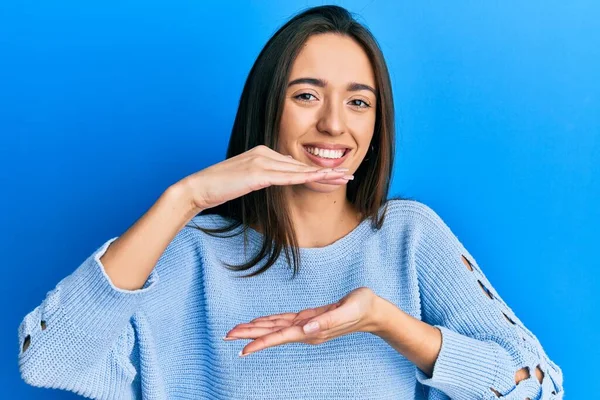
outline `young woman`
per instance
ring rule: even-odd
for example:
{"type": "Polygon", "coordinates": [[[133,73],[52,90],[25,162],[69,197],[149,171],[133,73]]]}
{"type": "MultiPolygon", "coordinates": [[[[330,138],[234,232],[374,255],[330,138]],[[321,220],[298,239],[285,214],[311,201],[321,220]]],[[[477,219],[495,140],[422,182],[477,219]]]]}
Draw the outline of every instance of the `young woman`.
{"type": "Polygon", "coordinates": [[[496,292],[471,254],[433,210],[416,200],[387,198],[394,153],[394,111],[390,81],[383,55],[371,33],[341,7],[326,6],[309,9],[290,20],[268,41],[250,72],[242,94],[225,160],[172,184],[140,219],[119,237],[108,240],[49,292],[43,302],[25,317],[19,328],[21,378],[31,385],[65,389],[96,399],[449,399],[557,399],[563,397],[562,370],[550,360],[534,334],[528,330],[496,292]]]}

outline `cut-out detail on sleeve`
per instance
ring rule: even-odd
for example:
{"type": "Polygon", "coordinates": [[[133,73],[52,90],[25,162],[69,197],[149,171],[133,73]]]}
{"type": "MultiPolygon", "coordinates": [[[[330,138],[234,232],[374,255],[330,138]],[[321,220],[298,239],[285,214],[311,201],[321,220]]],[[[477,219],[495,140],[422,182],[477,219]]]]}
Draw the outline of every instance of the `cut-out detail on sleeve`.
{"type": "Polygon", "coordinates": [[[472,265],[470,261],[463,255],[461,255],[462,259],[463,262],[470,271],[472,271],[474,270],[472,265]]]}
{"type": "Polygon", "coordinates": [[[514,321],[510,318],[503,312],[502,313],[503,315],[507,321],[514,325],[516,324],[515,321],[514,321]]]}
{"type": "Polygon", "coordinates": [[[30,344],[31,338],[31,336],[29,335],[27,335],[24,340],[22,348],[22,352],[24,353],[28,348],[30,344]]]}
{"type": "Polygon", "coordinates": [[[145,300],[156,289],[159,279],[157,268],[152,271],[143,289],[132,291],[120,289],[112,285],[99,259],[116,237],[105,242],[91,254],[71,273],[59,281],[38,306],[24,317],[18,329],[19,360],[19,372],[24,382],[32,386],[70,390],[90,398],[117,398],[112,396],[106,397],[103,391],[108,387],[119,398],[124,398],[121,394],[134,391],[135,368],[130,366],[129,353],[114,344],[125,328],[130,326],[132,317],[141,307],[145,300]],[[103,380],[110,382],[107,387],[102,384],[103,380]]]}
{"type": "Polygon", "coordinates": [[[539,363],[536,368],[536,376],[538,380],[540,383],[541,385],[543,382],[543,380],[545,376],[544,372],[541,369],[539,363]]]}
{"type": "MultiPolygon", "coordinates": [[[[515,377],[515,383],[517,386],[523,381],[531,378],[529,367],[523,367],[516,372],[515,377]]],[[[543,382],[545,374],[540,367],[540,364],[537,364],[535,372],[536,378],[540,385],[541,386],[543,382]]],[[[498,397],[505,397],[499,391],[493,388],[489,389],[498,397]]],[[[556,394],[554,391],[552,394],[556,394]]]]}
{"type": "MultiPolygon", "coordinates": [[[[526,366],[518,370],[515,374],[515,383],[518,387],[521,381],[531,379],[530,369],[526,366]]],[[[493,294],[480,279],[477,279],[477,283],[488,298],[495,301],[497,297],[493,295],[493,294]]],[[[535,373],[536,379],[540,387],[542,386],[545,375],[541,368],[540,364],[536,365],[535,373]]],[[[477,273],[473,270],[472,263],[461,253],[462,262],[466,265],[468,269],[476,274],[477,273]]],[[[503,311],[500,312],[509,323],[516,326],[518,324],[503,311]]],[[[490,389],[498,398],[505,396],[503,394],[491,386],[490,389]]],[[[523,335],[522,338],[524,342],[528,341],[523,335]]],[[[552,391],[552,395],[556,395],[556,391],[552,391]]],[[[504,302],[499,301],[500,304],[505,305],[504,302]]],[[[530,399],[528,396],[526,399],[530,399]]]]}
{"type": "Polygon", "coordinates": [[[417,251],[417,269],[421,294],[422,320],[440,329],[444,335],[442,345],[432,376],[428,377],[417,373],[419,382],[443,392],[451,398],[490,398],[539,399],[548,397],[552,391],[562,398],[562,371],[550,360],[536,337],[526,328],[488,280],[474,258],[439,216],[426,205],[420,205],[421,209],[416,214],[423,226],[417,251]],[[485,293],[485,298],[474,291],[485,293]]]}
{"type": "Polygon", "coordinates": [[[493,300],[494,298],[493,294],[488,289],[480,280],[477,280],[478,283],[481,288],[486,296],[491,299],[493,300]]]}
{"type": "MultiPolygon", "coordinates": [[[[31,341],[31,335],[28,334],[23,341],[22,352],[23,353],[29,348],[31,341]]],[[[45,330],[46,328],[46,321],[43,320],[40,322],[41,330],[45,330]]]]}
{"type": "Polygon", "coordinates": [[[530,374],[529,367],[523,367],[515,373],[515,383],[518,384],[523,380],[526,379],[530,378],[530,374]]]}
{"type": "MultiPolygon", "coordinates": [[[[491,291],[478,279],[477,281],[482,290],[487,297],[493,300],[495,298],[491,291]]],[[[469,259],[463,254],[461,254],[461,257],[462,261],[471,272],[474,272],[474,268],[473,265],[469,259]]]]}

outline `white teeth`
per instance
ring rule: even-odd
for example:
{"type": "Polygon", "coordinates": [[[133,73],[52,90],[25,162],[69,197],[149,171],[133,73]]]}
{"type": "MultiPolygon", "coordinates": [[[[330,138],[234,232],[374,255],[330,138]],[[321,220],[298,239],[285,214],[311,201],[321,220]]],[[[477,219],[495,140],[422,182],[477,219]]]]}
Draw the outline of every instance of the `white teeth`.
{"type": "Polygon", "coordinates": [[[345,151],[346,150],[341,150],[321,149],[313,147],[306,147],[307,151],[312,154],[316,155],[323,158],[337,159],[340,158],[344,155],[345,151]]]}

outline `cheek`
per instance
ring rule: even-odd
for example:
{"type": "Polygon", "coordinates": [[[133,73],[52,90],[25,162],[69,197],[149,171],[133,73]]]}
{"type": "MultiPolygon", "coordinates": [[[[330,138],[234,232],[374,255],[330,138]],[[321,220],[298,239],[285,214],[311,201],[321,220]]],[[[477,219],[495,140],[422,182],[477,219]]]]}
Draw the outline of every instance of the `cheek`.
{"type": "Polygon", "coordinates": [[[362,132],[372,132],[374,129],[376,117],[374,110],[360,114],[349,114],[348,123],[356,130],[362,132]]]}
{"type": "Polygon", "coordinates": [[[292,140],[304,134],[315,122],[315,116],[316,114],[314,110],[309,110],[308,108],[298,107],[293,104],[287,104],[286,102],[282,113],[280,125],[280,137],[285,141],[292,140]]]}
{"type": "Polygon", "coordinates": [[[357,117],[350,120],[348,125],[352,130],[357,141],[359,146],[367,147],[371,141],[374,133],[375,123],[375,115],[363,115],[357,117]]]}

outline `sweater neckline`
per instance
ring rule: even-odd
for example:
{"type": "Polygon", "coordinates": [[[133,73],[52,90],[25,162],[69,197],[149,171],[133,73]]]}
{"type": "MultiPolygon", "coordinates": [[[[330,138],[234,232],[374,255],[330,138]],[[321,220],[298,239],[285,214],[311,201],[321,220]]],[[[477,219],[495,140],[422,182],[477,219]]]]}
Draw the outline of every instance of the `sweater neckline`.
{"type": "MultiPolygon", "coordinates": [[[[342,237],[331,243],[320,247],[298,247],[301,258],[313,260],[324,261],[339,260],[341,256],[355,251],[361,248],[361,243],[364,243],[367,233],[372,230],[370,227],[371,218],[368,217],[360,222],[355,228],[342,237]]],[[[246,229],[250,243],[255,247],[260,247],[264,240],[264,235],[248,225],[246,229]]]]}

